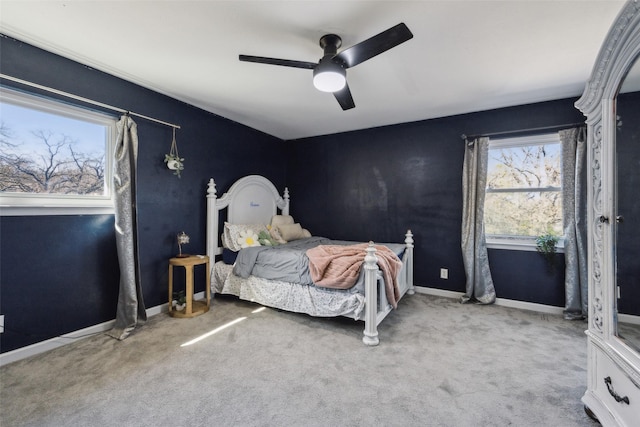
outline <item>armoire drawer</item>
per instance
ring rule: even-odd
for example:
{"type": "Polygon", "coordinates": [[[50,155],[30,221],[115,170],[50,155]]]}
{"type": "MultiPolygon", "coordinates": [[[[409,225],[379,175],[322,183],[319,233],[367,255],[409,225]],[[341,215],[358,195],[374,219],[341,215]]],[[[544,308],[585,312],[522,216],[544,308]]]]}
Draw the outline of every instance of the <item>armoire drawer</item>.
{"type": "Polygon", "coordinates": [[[599,396],[621,425],[632,427],[638,425],[638,417],[640,413],[640,389],[631,380],[621,368],[602,352],[597,351],[597,359],[596,394],[599,396]]]}

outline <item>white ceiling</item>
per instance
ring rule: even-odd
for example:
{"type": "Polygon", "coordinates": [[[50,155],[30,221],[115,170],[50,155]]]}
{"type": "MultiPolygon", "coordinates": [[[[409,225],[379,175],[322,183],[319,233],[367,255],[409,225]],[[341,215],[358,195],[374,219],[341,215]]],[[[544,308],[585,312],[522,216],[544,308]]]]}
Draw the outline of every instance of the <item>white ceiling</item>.
{"type": "Polygon", "coordinates": [[[388,1],[106,1],[50,0],[44,1],[4,0],[0,1],[0,30],[6,34],[286,140],[419,120],[580,95],[608,29],[624,3],[618,0],[388,1]],[[312,70],[239,62],[239,54],[317,62],[323,53],[317,42],[326,32],[341,35],[344,48],[353,45],[403,21],[415,35],[413,39],[346,71],[356,108],[343,112],[332,95],[317,91],[312,84],[312,70]]]}

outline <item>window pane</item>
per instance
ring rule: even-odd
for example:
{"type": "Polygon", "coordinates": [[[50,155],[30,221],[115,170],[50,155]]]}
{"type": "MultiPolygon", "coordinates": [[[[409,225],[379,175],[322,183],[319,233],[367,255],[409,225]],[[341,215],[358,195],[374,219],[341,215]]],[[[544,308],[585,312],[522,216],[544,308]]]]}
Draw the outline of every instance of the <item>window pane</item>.
{"type": "Polygon", "coordinates": [[[562,236],[562,198],[560,192],[552,191],[538,192],[520,192],[510,193],[506,192],[486,194],[484,223],[486,235],[536,236],[549,233],[558,236],[562,236]]]}
{"type": "Polygon", "coordinates": [[[60,114],[2,101],[0,107],[0,192],[10,193],[100,196],[106,196],[105,175],[105,153],[107,146],[108,126],[84,120],[76,119],[60,114]]]}
{"type": "Polygon", "coordinates": [[[489,153],[487,184],[487,189],[520,188],[536,188],[561,187],[561,149],[560,144],[544,144],[542,145],[534,145],[499,148],[490,148],[489,153]]]}

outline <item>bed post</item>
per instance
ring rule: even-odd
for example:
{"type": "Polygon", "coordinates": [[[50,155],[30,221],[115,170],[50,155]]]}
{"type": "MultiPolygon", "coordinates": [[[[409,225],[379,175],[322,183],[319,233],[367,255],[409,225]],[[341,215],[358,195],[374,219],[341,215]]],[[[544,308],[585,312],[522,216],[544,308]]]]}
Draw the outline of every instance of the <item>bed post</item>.
{"type": "Polygon", "coordinates": [[[284,207],[281,209],[282,215],[289,215],[289,201],[290,197],[289,196],[289,192],[288,187],[285,187],[284,192],[284,207]]]}
{"type": "Polygon", "coordinates": [[[366,249],[366,255],[364,259],[365,277],[365,325],[363,341],[366,345],[374,346],[379,344],[377,325],[377,282],[378,274],[377,258],[375,254],[376,250],[372,241],[366,249]]]}
{"type": "Polygon", "coordinates": [[[408,288],[407,293],[412,296],[415,293],[413,279],[413,254],[414,244],[413,235],[410,228],[405,235],[406,253],[406,277],[408,288]]]}
{"type": "MultiPolygon", "coordinates": [[[[206,233],[206,253],[209,258],[209,262],[212,270],[215,262],[215,257],[218,245],[218,211],[216,208],[217,195],[216,194],[216,187],[213,178],[211,178],[208,184],[207,195],[207,215],[206,222],[207,226],[206,233]]],[[[208,272],[209,275],[212,272],[208,272]]]]}

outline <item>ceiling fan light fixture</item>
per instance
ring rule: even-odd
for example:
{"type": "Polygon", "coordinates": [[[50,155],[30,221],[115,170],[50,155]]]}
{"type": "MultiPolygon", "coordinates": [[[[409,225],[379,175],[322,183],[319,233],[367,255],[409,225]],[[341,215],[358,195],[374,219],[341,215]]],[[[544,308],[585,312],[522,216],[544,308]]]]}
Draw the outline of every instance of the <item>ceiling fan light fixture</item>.
{"type": "Polygon", "coordinates": [[[346,84],[346,72],[344,68],[336,64],[330,64],[326,65],[321,63],[314,69],[313,76],[313,85],[319,90],[325,92],[337,92],[344,88],[346,84]]]}

